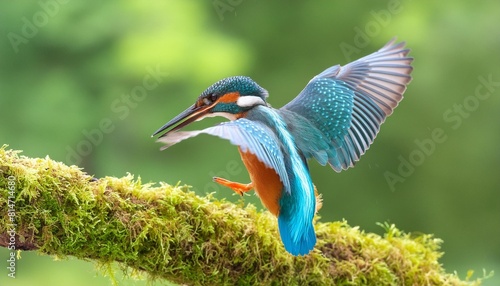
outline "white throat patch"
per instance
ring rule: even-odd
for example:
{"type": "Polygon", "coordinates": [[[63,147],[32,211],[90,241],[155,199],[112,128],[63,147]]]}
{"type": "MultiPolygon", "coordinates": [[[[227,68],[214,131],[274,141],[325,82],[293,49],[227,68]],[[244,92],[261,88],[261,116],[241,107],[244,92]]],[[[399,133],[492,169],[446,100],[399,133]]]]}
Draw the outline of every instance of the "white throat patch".
{"type": "Polygon", "coordinates": [[[237,100],[236,104],[241,107],[250,107],[258,105],[265,105],[265,102],[261,97],[257,96],[245,95],[247,96],[240,96],[237,100]]]}

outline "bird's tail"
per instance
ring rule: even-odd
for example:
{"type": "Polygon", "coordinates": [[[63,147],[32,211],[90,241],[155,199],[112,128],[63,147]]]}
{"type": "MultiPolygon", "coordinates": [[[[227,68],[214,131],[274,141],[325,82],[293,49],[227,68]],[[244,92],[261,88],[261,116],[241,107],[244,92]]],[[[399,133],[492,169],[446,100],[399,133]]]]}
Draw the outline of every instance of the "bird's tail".
{"type": "Polygon", "coordinates": [[[309,253],[314,247],[316,243],[316,237],[312,221],[303,221],[303,225],[296,225],[297,221],[289,218],[291,217],[281,214],[278,217],[278,223],[280,235],[285,248],[288,252],[295,256],[300,255],[305,255],[309,253]],[[297,233],[297,235],[293,234],[297,233]]]}

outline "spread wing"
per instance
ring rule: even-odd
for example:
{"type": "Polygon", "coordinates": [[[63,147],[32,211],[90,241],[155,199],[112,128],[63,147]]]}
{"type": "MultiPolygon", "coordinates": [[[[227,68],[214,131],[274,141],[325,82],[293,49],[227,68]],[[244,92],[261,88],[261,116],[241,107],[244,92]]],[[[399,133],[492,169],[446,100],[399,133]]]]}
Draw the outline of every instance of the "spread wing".
{"type": "MultiPolygon", "coordinates": [[[[336,172],[352,167],[367,150],[375,138],[382,124],[402,99],[407,86],[411,79],[412,63],[413,58],[407,56],[410,50],[404,48],[404,42],[396,44],[394,38],[378,51],[357,60],[344,66],[337,65],[327,69],[313,78],[296,98],[281,108],[284,112],[289,111],[295,115],[300,125],[309,125],[315,134],[315,139],[323,142],[309,145],[300,134],[294,134],[299,149],[308,157],[322,158],[328,155],[328,162],[336,172]],[[319,147],[325,145],[329,147],[319,147]]],[[[321,164],[326,164],[326,160],[318,160],[321,164]]]]}
{"type": "Polygon", "coordinates": [[[166,144],[160,149],[163,150],[179,142],[189,138],[194,137],[200,134],[208,134],[229,140],[232,144],[240,147],[243,152],[249,152],[257,156],[258,159],[266,165],[266,167],[274,169],[279,176],[284,186],[285,190],[289,193],[291,189],[285,167],[284,158],[277,139],[272,131],[267,127],[261,123],[248,120],[249,119],[241,118],[234,121],[225,122],[218,125],[201,130],[191,131],[178,131],[167,133],[156,141],[166,144]]]}

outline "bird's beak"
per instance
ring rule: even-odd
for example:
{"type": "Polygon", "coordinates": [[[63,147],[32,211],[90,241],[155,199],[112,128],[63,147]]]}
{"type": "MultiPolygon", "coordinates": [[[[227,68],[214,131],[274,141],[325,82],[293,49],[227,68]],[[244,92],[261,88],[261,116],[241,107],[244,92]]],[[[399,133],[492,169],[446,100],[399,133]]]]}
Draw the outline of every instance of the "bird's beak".
{"type": "Polygon", "coordinates": [[[208,113],[212,106],[211,105],[205,106],[196,107],[196,104],[194,104],[188,108],[184,111],[175,117],[160,128],[150,137],[152,137],[172,127],[174,127],[166,132],[168,133],[177,130],[195,121],[202,119],[203,116],[208,113]]]}

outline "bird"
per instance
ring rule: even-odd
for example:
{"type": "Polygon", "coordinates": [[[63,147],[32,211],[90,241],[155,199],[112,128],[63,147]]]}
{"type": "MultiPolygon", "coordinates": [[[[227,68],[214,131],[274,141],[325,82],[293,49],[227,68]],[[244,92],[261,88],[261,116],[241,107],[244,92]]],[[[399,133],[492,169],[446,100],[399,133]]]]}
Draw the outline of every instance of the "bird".
{"type": "Polygon", "coordinates": [[[267,101],[269,92],[247,76],[233,76],[218,81],[201,93],[194,104],[159,128],[151,137],[164,133],[156,140],[163,144],[161,151],[186,139],[202,134],[212,135],[228,140],[238,148],[242,160],[249,174],[251,183],[240,183],[217,177],[212,178],[215,182],[231,189],[241,195],[253,189],[265,207],[277,218],[280,237],[286,251],[295,257],[309,254],[314,248],[316,241],[313,219],[321,204],[321,200],[309,172],[308,161],[313,158],[324,167],[327,163],[336,173],[352,167],[369,148],[379,131],[381,125],[397,106],[411,80],[413,58],[408,56],[410,50],[405,47],[405,42],[396,43],[395,37],[379,50],[343,66],[333,65],[311,79],[296,97],[279,109],[274,109],[267,101]],[[222,116],[229,120],[201,130],[181,131],[182,128],[196,121],[212,116],[222,116]]]}

